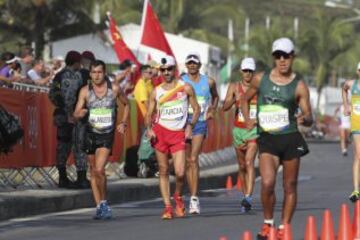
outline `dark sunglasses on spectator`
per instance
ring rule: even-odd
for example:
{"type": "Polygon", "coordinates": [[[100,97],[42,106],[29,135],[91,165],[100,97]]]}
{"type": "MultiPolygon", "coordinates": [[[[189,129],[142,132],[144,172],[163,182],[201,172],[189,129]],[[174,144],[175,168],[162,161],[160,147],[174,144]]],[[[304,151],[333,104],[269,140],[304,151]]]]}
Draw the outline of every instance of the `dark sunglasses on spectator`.
{"type": "Polygon", "coordinates": [[[169,72],[173,70],[175,68],[173,67],[168,67],[166,68],[160,68],[160,71],[163,72],[168,71],[169,72]]]}
{"type": "Polygon", "coordinates": [[[248,73],[252,73],[255,71],[248,69],[244,69],[240,71],[243,71],[241,72],[248,73]]]}
{"type": "Polygon", "coordinates": [[[280,60],[282,56],[284,59],[289,59],[292,55],[293,54],[289,54],[284,52],[278,51],[279,52],[274,52],[273,54],[274,58],[278,60],[279,58],[280,60]]]}

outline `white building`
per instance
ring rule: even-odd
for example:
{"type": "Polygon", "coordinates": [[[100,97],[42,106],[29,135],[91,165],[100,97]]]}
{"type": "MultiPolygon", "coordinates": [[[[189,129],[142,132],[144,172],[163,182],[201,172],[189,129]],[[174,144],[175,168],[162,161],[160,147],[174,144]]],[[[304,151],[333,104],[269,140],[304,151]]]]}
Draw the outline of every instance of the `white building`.
{"type": "MultiPolygon", "coordinates": [[[[177,61],[179,65],[180,71],[184,71],[184,61],[187,54],[194,51],[199,52],[203,65],[202,72],[207,73],[211,76],[217,77],[221,61],[220,56],[220,49],[207,43],[187,38],[177,35],[166,33],[166,37],[171,47],[177,61]]],[[[66,52],[70,50],[76,50],[80,52],[87,50],[91,51],[95,54],[96,58],[103,60],[106,64],[119,64],[117,57],[110,43],[97,34],[86,34],[53,42],[51,48],[52,56],[65,56],[66,52]]],[[[119,27],[121,33],[124,40],[127,45],[133,52],[141,63],[146,63],[150,55],[152,59],[159,61],[163,54],[155,49],[140,46],[141,30],[141,26],[131,23],[126,25],[119,27]]],[[[105,36],[108,36],[108,30],[104,31],[105,36]]]]}

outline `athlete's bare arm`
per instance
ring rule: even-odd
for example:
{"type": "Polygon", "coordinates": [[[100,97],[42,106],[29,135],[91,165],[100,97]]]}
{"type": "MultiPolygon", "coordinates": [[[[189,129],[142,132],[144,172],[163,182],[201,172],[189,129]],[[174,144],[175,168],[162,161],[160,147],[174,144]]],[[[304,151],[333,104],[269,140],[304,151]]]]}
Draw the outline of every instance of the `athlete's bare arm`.
{"type": "Polygon", "coordinates": [[[218,105],[219,100],[219,96],[218,94],[215,80],[211,78],[210,77],[208,83],[209,81],[210,92],[212,99],[211,97],[212,101],[211,104],[208,109],[207,115],[207,119],[209,119],[213,118],[218,105]]]}
{"type": "Polygon", "coordinates": [[[149,97],[149,103],[148,107],[144,120],[144,124],[147,129],[147,135],[149,139],[157,137],[155,135],[155,134],[152,129],[152,116],[156,106],[156,90],[154,89],[151,93],[149,97]]]}
{"type": "Polygon", "coordinates": [[[230,83],[228,88],[227,91],[223,106],[223,111],[226,111],[230,109],[236,101],[235,94],[236,87],[235,83],[230,83]]]}
{"type": "Polygon", "coordinates": [[[197,122],[200,115],[200,107],[196,99],[196,96],[194,90],[189,84],[185,84],[185,88],[184,89],[188,96],[189,103],[193,110],[192,120],[191,124],[193,125],[197,122]]]}
{"type": "Polygon", "coordinates": [[[255,126],[255,122],[254,120],[250,120],[249,111],[249,103],[252,98],[257,94],[259,89],[261,80],[263,76],[263,73],[259,73],[255,75],[250,83],[250,86],[246,92],[246,93],[241,96],[241,111],[244,117],[244,119],[246,123],[247,129],[251,129],[255,126]]]}
{"type": "Polygon", "coordinates": [[[117,129],[120,133],[124,134],[127,126],[127,120],[129,117],[130,107],[129,102],[127,98],[120,87],[117,85],[113,84],[112,87],[115,94],[116,92],[116,96],[117,98],[124,107],[123,115],[122,119],[120,123],[117,127],[117,129]]]}
{"type": "Polygon", "coordinates": [[[301,111],[301,115],[297,116],[297,120],[298,124],[301,124],[308,127],[312,125],[313,121],[311,107],[310,100],[310,96],[308,87],[303,80],[302,80],[298,82],[298,83],[295,94],[301,111]]]}
{"type": "Polygon", "coordinates": [[[342,89],[342,97],[344,109],[344,115],[349,116],[351,111],[350,106],[349,97],[349,91],[352,87],[355,81],[353,80],[346,80],[342,89]]]}
{"type": "Polygon", "coordinates": [[[87,93],[88,95],[88,86],[85,86],[81,88],[79,95],[78,100],[76,104],[75,110],[73,114],[73,117],[78,120],[79,119],[83,118],[87,113],[89,111],[85,108],[87,93]]]}

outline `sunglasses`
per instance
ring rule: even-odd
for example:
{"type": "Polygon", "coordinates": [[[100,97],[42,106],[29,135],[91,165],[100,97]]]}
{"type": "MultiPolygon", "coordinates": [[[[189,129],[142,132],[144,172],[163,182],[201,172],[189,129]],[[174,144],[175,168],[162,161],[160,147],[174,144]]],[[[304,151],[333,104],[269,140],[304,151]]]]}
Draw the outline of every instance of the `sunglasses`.
{"type": "Polygon", "coordinates": [[[169,72],[173,70],[175,68],[173,67],[168,67],[166,68],[160,68],[160,71],[163,72],[168,71],[169,72]]]}
{"type": "Polygon", "coordinates": [[[243,71],[241,72],[248,73],[252,73],[255,71],[248,69],[244,69],[240,71],[243,71]]]}
{"type": "Polygon", "coordinates": [[[198,65],[198,63],[194,61],[190,61],[185,64],[189,65],[194,64],[194,65],[198,65]]]}
{"type": "Polygon", "coordinates": [[[284,59],[289,59],[292,55],[293,54],[289,54],[284,52],[275,52],[274,54],[273,52],[273,57],[278,60],[281,59],[282,56],[284,59]]]}

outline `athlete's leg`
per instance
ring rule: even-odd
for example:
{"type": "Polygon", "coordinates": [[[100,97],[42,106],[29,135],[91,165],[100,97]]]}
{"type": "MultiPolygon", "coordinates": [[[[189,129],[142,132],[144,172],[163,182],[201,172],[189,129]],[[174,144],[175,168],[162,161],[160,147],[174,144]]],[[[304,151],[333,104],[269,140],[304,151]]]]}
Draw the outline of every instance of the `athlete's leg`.
{"type": "Polygon", "coordinates": [[[265,220],[269,219],[273,219],[273,214],[275,202],[276,202],[275,189],[277,171],[279,164],[279,159],[275,156],[268,153],[260,153],[260,159],[259,163],[261,179],[261,199],[263,207],[264,218],[265,220]]]}
{"type": "Polygon", "coordinates": [[[204,135],[200,134],[199,134],[192,137],[191,145],[190,147],[188,143],[187,145],[186,164],[186,172],[188,184],[191,196],[197,196],[198,191],[199,169],[199,155],[201,151],[204,138],[204,135]]]}
{"type": "Polygon", "coordinates": [[[295,159],[287,160],[283,161],[283,180],[284,196],[282,216],[282,223],[285,224],[290,223],[292,217],[296,207],[297,199],[297,182],[300,163],[300,159],[298,158],[293,158],[295,159]]]}
{"type": "Polygon", "coordinates": [[[96,199],[97,204],[98,204],[97,200],[101,201],[106,199],[106,183],[105,166],[107,161],[110,154],[110,149],[101,147],[103,148],[97,148],[95,153],[94,158],[90,164],[92,165],[92,177],[94,177],[95,181],[95,186],[97,194],[99,199],[96,199]]]}
{"type": "Polygon", "coordinates": [[[239,147],[235,147],[235,150],[239,167],[238,172],[238,176],[243,186],[242,187],[242,191],[245,196],[247,194],[247,190],[246,175],[246,170],[245,155],[246,147],[242,147],[237,146],[239,147]]]}
{"type": "Polygon", "coordinates": [[[247,144],[247,148],[245,158],[245,169],[246,167],[245,181],[243,185],[246,189],[245,193],[244,191],[245,196],[251,196],[253,191],[255,179],[255,172],[254,163],[257,151],[257,146],[256,142],[248,142],[247,144]]]}
{"type": "Polygon", "coordinates": [[[93,154],[89,155],[88,156],[90,176],[90,182],[92,190],[93,195],[96,205],[98,205],[102,199],[101,199],[98,187],[97,188],[97,183],[95,171],[96,167],[95,160],[95,155],[93,154]]]}
{"type": "Polygon", "coordinates": [[[167,153],[163,153],[157,150],[155,150],[159,171],[159,184],[160,190],[165,206],[167,206],[171,205],[170,199],[169,172],[168,154],[167,153]]]}
{"type": "Polygon", "coordinates": [[[353,134],[354,144],[354,152],[353,171],[353,183],[354,191],[359,191],[360,173],[359,174],[360,168],[360,134],[353,134]]]}
{"type": "Polygon", "coordinates": [[[182,194],[182,192],[184,183],[185,165],[185,152],[183,149],[172,154],[176,179],[176,187],[175,191],[180,197],[182,194]]]}

